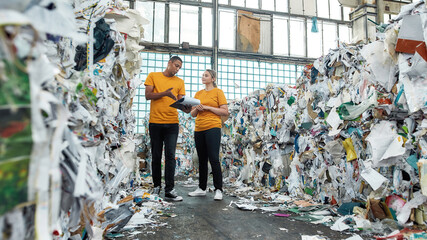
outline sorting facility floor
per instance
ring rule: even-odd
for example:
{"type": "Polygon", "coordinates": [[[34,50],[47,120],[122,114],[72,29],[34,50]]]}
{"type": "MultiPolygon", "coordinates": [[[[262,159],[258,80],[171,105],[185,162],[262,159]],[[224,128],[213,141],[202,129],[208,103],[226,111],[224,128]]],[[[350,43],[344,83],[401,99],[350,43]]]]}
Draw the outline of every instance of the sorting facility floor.
{"type": "MultiPolygon", "coordinates": [[[[255,211],[246,211],[238,209],[235,205],[229,207],[231,201],[237,202],[238,198],[225,195],[223,201],[213,201],[214,193],[209,191],[205,197],[188,197],[188,192],[193,191],[194,187],[190,188],[184,187],[177,184],[176,189],[179,194],[184,198],[182,202],[176,202],[170,209],[166,211],[167,215],[175,217],[168,217],[163,220],[168,225],[152,229],[148,228],[134,229],[142,233],[134,235],[116,239],[189,239],[193,240],[200,239],[206,240],[233,239],[290,239],[301,240],[303,235],[316,235],[326,237],[329,239],[346,239],[352,236],[351,233],[344,233],[331,230],[330,227],[320,224],[316,225],[311,223],[295,220],[289,217],[277,217],[270,213],[263,213],[259,210],[255,211]]],[[[290,213],[292,217],[298,215],[290,213]]]]}

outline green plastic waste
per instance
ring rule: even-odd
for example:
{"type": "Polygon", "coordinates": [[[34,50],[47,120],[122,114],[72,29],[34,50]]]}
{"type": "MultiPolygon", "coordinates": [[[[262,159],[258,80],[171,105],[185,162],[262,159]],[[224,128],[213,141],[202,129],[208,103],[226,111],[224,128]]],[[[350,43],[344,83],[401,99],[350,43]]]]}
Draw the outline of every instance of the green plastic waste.
{"type": "Polygon", "coordinates": [[[367,110],[377,105],[377,96],[376,91],[375,93],[371,95],[368,99],[357,105],[356,105],[352,102],[347,102],[340,105],[337,109],[337,113],[338,113],[341,120],[355,120],[360,117],[360,115],[364,113],[367,110]]]}
{"type": "Polygon", "coordinates": [[[291,96],[288,100],[287,102],[290,107],[295,101],[295,97],[293,96],[291,96]]]}
{"type": "Polygon", "coordinates": [[[314,189],[306,187],[304,190],[305,193],[309,195],[313,196],[314,193],[314,189]]]}

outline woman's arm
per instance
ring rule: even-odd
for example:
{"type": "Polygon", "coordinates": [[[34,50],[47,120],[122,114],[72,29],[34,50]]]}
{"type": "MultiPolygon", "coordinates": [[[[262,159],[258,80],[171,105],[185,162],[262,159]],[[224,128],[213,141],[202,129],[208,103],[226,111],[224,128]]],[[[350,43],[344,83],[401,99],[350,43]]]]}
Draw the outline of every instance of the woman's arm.
{"type": "Polygon", "coordinates": [[[206,106],[202,105],[204,110],[208,110],[217,115],[222,116],[228,116],[229,114],[228,110],[228,106],[227,105],[223,105],[219,106],[219,108],[208,106],[206,106]]]}
{"type": "Polygon", "coordinates": [[[190,113],[192,117],[196,117],[199,111],[198,112],[197,106],[193,106],[191,112],[190,113]]]}

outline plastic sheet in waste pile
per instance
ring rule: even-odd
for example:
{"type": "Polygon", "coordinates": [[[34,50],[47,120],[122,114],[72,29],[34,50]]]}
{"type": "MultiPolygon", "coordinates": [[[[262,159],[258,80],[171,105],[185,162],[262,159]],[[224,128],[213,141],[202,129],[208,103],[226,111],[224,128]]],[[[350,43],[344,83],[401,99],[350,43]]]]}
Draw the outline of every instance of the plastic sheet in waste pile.
{"type": "Polygon", "coordinates": [[[125,8],[121,1],[102,0],[98,1],[30,1],[4,1],[0,3],[0,47],[1,71],[0,82],[1,88],[0,101],[3,111],[1,115],[0,168],[5,174],[0,178],[1,196],[5,203],[0,210],[0,232],[5,239],[37,238],[41,239],[64,238],[81,239],[86,234],[98,240],[108,231],[118,231],[125,226],[125,221],[131,221],[133,213],[146,210],[136,209],[137,203],[122,203],[120,189],[131,185],[135,179],[134,173],[139,165],[136,160],[134,131],[135,119],[132,110],[132,101],[136,88],[142,83],[139,79],[138,58],[125,58],[130,54],[136,54],[141,48],[133,43],[143,32],[143,25],[146,21],[135,12],[125,8]],[[98,213],[104,210],[103,218],[98,218],[98,213]],[[12,228],[7,227],[13,222],[21,224],[12,224],[12,228]]]}
{"type": "MultiPolygon", "coordinates": [[[[288,194],[292,198],[287,203],[302,199],[334,206],[329,217],[323,218],[319,222],[333,221],[331,228],[338,231],[349,230],[367,230],[374,233],[387,234],[404,227],[425,229],[426,183],[425,175],[427,128],[427,103],[426,60],[422,57],[425,37],[419,47],[420,51],[412,53],[403,52],[396,47],[400,33],[405,30],[405,16],[417,16],[424,33],[427,26],[425,22],[426,11],[424,1],[406,5],[396,20],[386,27],[383,38],[366,45],[348,45],[341,43],[339,48],[330,50],[329,54],[318,59],[311,65],[306,66],[296,85],[296,96],[289,87],[280,95],[282,86],[270,86],[241,100],[231,102],[229,107],[231,115],[223,131],[226,135],[222,141],[223,166],[226,178],[231,185],[230,194],[251,199],[255,197],[271,202],[273,194],[288,194]]],[[[310,213],[310,221],[315,221],[310,213]]]]}

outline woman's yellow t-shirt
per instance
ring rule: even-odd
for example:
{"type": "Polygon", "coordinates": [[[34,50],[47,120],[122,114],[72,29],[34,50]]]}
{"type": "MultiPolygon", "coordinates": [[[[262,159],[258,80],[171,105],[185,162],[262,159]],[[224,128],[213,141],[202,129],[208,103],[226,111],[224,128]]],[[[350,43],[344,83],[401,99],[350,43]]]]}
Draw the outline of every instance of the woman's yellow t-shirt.
{"type": "MultiPolygon", "coordinates": [[[[156,100],[151,100],[150,107],[150,114],[149,121],[150,123],[167,124],[179,123],[178,114],[177,109],[169,106],[176,101],[171,98],[166,96],[156,100]]],[[[153,92],[156,93],[163,92],[170,88],[174,88],[171,91],[176,98],[179,95],[185,95],[185,85],[183,80],[177,76],[169,77],[164,76],[162,72],[150,72],[144,84],[146,86],[154,86],[153,92]]]]}
{"type": "MultiPolygon", "coordinates": [[[[194,98],[199,99],[202,105],[204,105],[218,108],[222,105],[226,105],[227,103],[225,96],[222,90],[215,87],[214,89],[207,91],[203,89],[197,92],[194,98]]],[[[213,128],[221,128],[221,117],[207,110],[205,111],[198,112],[195,123],[195,132],[204,131],[213,128]]]]}

